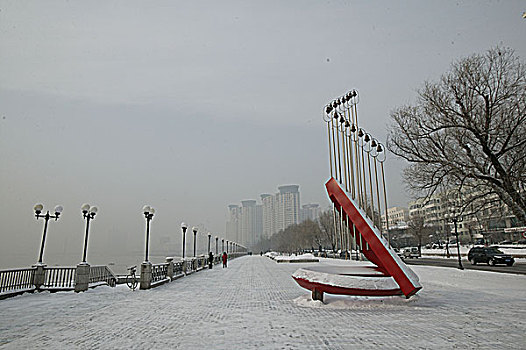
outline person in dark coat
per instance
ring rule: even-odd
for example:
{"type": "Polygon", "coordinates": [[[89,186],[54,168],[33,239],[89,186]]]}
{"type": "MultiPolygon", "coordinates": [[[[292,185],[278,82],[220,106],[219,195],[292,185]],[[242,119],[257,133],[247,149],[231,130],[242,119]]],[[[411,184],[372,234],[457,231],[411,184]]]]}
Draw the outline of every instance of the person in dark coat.
{"type": "Polygon", "coordinates": [[[223,252],[222,257],[223,268],[226,268],[227,267],[227,263],[228,257],[226,252],[223,252]]]}
{"type": "Polygon", "coordinates": [[[209,265],[209,269],[212,269],[213,265],[214,257],[213,253],[210,250],[209,255],[209,260],[208,258],[209,265]]]}

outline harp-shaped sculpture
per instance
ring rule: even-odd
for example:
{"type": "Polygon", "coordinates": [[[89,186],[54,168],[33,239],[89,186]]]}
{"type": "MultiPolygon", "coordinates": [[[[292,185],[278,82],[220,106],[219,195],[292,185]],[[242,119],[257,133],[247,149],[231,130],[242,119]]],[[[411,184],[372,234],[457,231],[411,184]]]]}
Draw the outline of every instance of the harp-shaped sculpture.
{"type": "Polygon", "coordinates": [[[377,266],[317,266],[300,269],[294,273],[293,277],[299,285],[312,291],[313,299],[323,300],[323,293],[374,296],[405,295],[408,299],[422,288],[416,274],[407,266],[390,246],[388,231],[389,225],[387,214],[383,226],[380,214],[382,209],[387,212],[387,200],[384,170],[385,150],[382,144],[358,126],[358,117],[357,113],[358,93],[353,90],[327,105],[324,110],[324,119],[327,123],[330,166],[331,176],[326,185],[328,195],[333,204],[334,224],[334,232],[341,251],[349,252],[353,250],[358,252],[356,259],[365,258],[377,266]],[[382,225],[387,237],[381,234],[382,225]],[[378,168],[382,171],[379,179],[378,168]]]}

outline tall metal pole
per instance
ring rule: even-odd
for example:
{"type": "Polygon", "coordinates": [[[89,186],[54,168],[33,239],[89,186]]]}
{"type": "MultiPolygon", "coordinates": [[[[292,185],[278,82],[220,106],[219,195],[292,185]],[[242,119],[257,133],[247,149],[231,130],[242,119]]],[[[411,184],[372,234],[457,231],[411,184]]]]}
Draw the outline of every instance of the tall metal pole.
{"type": "Polygon", "coordinates": [[[83,257],[82,262],[85,263],[86,261],[87,249],[88,239],[89,229],[89,225],[91,218],[92,217],[88,214],[86,217],[86,228],[84,246],[83,257]]]}
{"type": "Polygon", "coordinates": [[[187,227],[182,227],[182,257],[184,260],[185,256],[185,247],[186,243],[185,240],[187,227]]]}
{"type": "Polygon", "coordinates": [[[457,247],[457,253],[459,266],[457,267],[461,270],[465,269],[464,268],[461,261],[460,249],[460,245],[458,233],[457,228],[458,217],[455,217],[454,220],[454,224],[457,247]]]}
{"type": "Polygon", "coordinates": [[[148,262],[148,258],[149,242],[149,224],[150,220],[149,216],[146,216],[146,224],[147,222],[146,229],[146,248],[145,257],[145,261],[148,262]]]}
{"type": "Polygon", "coordinates": [[[44,217],[45,222],[44,227],[43,235],[42,239],[40,252],[38,262],[40,264],[42,263],[43,255],[44,248],[47,230],[48,222],[50,217],[49,212],[48,210],[46,214],[44,217]]]}
{"type": "Polygon", "coordinates": [[[195,230],[192,232],[194,233],[193,246],[193,256],[196,257],[196,239],[197,231],[195,230]]]}

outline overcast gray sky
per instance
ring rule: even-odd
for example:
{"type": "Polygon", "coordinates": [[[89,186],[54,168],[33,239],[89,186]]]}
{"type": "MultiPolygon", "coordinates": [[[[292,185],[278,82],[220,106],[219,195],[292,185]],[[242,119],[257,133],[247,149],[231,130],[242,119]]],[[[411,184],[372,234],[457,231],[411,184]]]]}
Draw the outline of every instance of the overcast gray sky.
{"type": "MultiPolygon", "coordinates": [[[[81,258],[84,226],[79,207],[85,202],[100,206],[100,212],[91,225],[90,253],[141,250],[144,245],[144,219],[140,211],[145,203],[158,209],[152,224],[152,249],[158,249],[163,236],[174,253],[179,255],[180,221],[200,226],[220,236],[224,233],[228,204],[258,198],[261,193],[276,192],[279,185],[299,183],[302,203],[328,204],[323,185],[329,175],[325,128],[321,115],[323,105],[355,87],[361,95],[359,110],[361,125],[379,139],[384,141],[390,109],[414,101],[416,90],[426,80],[438,79],[454,59],[485,50],[498,44],[512,47],[524,59],[526,55],[526,20],[521,17],[526,8],[524,1],[231,1],[0,1],[0,267],[10,264],[5,260],[23,256],[31,263],[37,259],[43,223],[32,218],[32,205],[41,201],[48,210],[58,203],[65,207],[62,219],[50,225],[44,261],[58,263],[65,251],[81,258]]],[[[408,200],[400,179],[401,162],[391,160],[387,168],[389,205],[406,205],[408,200]]]]}

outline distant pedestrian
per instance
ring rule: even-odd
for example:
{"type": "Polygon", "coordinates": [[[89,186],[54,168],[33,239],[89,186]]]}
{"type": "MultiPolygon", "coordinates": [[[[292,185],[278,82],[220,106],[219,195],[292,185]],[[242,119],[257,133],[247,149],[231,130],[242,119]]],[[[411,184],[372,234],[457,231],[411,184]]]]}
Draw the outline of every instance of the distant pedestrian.
{"type": "Polygon", "coordinates": [[[227,263],[228,257],[226,252],[223,252],[222,257],[223,268],[226,268],[227,267],[227,263]]]}
{"type": "Polygon", "coordinates": [[[210,250],[209,255],[209,260],[208,258],[209,262],[208,260],[209,265],[209,269],[212,269],[213,265],[214,257],[213,253],[210,250]]]}

